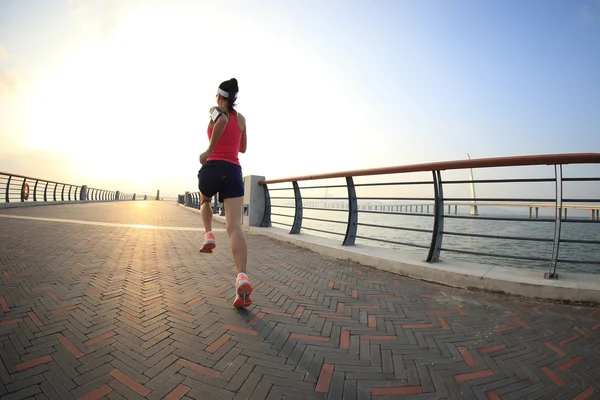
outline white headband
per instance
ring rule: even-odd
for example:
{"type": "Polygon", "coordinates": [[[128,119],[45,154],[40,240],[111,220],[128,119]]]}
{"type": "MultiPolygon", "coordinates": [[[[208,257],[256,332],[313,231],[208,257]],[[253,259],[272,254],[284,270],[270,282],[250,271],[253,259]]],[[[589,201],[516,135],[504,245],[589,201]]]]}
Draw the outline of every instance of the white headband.
{"type": "MultiPolygon", "coordinates": [[[[223,97],[225,98],[229,98],[229,93],[222,90],[223,89],[218,88],[217,93],[223,97]]],[[[234,97],[234,101],[237,97],[237,93],[235,93],[234,97]]]]}

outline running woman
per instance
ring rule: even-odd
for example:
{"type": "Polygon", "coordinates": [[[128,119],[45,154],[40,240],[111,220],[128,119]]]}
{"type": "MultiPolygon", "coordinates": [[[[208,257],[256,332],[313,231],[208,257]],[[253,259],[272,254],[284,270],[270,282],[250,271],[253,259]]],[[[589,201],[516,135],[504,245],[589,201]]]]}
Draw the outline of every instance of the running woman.
{"type": "Polygon", "coordinates": [[[245,153],[247,142],[245,118],[233,108],[239,90],[237,80],[233,78],[220,84],[216,96],[217,106],[210,109],[210,119],[207,130],[209,141],[208,149],[198,157],[202,166],[198,173],[199,187],[201,194],[201,214],[205,229],[204,238],[200,253],[211,253],[216,246],[215,236],[212,230],[212,221],[211,198],[218,193],[226,211],[226,230],[230,239],[231,249],[238,273],[235,284],[236,294],[233,306],[238,308],[251,306],[252,302],[250,297],[252,290],[246,271],[247,257],[247,245],[241,222],[242,218],[244,187],[241,165],[238,158],[238,152],[245,153]]]}

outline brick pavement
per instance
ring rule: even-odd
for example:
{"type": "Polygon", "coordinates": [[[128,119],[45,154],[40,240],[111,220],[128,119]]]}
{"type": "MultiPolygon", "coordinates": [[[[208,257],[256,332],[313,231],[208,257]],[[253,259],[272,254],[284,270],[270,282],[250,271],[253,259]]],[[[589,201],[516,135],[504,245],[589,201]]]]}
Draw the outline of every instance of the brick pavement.
{"type": "Polygon", "coordinates": [[[0,399],[123,399],[393,399],[397,398],[434,399],[507,399],[511,398],[584,399],[600,398],[600,308],[564,305],[443,287],[339,261],[260,236],[249,236],[249,275],[255,288],[254,305],[247,310],[232,310],[234,270],[223,225],[216,225],[218,246],[213,254],[198,254],[201,232],[150,229],[4,218],[4,214],[134,224],[201,227],[200,217],[171,203],[125,202],[0,210],[0,399]]]}

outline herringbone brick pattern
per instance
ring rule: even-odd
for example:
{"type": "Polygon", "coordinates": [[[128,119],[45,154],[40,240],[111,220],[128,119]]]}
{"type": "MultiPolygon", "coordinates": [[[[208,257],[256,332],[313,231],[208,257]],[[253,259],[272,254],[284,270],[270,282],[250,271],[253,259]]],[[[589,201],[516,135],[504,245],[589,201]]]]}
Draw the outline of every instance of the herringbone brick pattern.
{"type": "MultiPolygon", "coordinates": [[[[217,226],[217,248],[213,254],[198,254],[201,232],[114,227],[0,218],[0,399],[123,399],[391,399],[395,398],[452,399],[585,399],[600,398],[600,308],[561,305],[455,289],[421,282],[320,256],[315,253],[259,236],[249,236],[249,276],[255,288],[253,307],[242,311],[232,309],[234,270],[223,226],[217,226]]],[[[41,207],[0,211],[5,214],[58,218],[76,218],[95,221],[182,226],[201,226],[200,217],[173,204],[153,202],[41,207]]]]}

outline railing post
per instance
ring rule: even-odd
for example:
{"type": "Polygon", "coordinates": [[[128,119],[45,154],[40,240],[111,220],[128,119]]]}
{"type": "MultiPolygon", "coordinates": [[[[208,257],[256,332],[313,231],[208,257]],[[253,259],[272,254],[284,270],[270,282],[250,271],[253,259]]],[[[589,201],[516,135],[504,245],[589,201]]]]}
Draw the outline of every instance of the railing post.
{"type": "Polygon", "coordinates": [[[183,203],[186,207],[190,206],[190,192],[188,191],[187,190],[184,194],[184,203],[183,203]]]}
{"type": "Polygon", "coordinates": [[[218,214],[218,192],[213,198],[213,202],[212,211],[213,214],[218,214]]]}
{"type": "Polygon", "coordinates": [[[295,214],[292,228],[291,229],[290,234],[296,234],[300,233],[302,224],[303,211],[301,193],[299,186],[297,181],[292,181],[294,193],[295,203],[295,214]]]}
{"type": "Polygon", "coordinates": [[[348,220],[346,234],[343,243],[344,246],[351,246],[355,244],[358,222],[358,208],[356,192],[352,177],[346,177],[347,186],[348,194],[348,220]]]}
{"type": "Polygon", "coordinates": [[[33,194],[33,201],[36,202],[37,200],[37,188],[39,180],[36,180],[34,187],[33,194]]]}
{"type": "Polygon", "coordinates": [[[9,197],[10,189],[10,184],[12,177],[13,176],[9,175],[6,186],[5,191],[5,199],[6,203],[9,203],[10,201],[10,195],[9,197]]]}
{"type": "Polygon", "coordinates": [[[431,244],[426,262],[435,262],[439,261],[442,244],[443,234],[444,210],[444,202],[441,173],[440,171],[432,171],[433,176],[434,196],[434,223],[431,244]]]}
{"type": "Polygon", "coordinates": [[[544,274],[544,278],[549,279],[558,279],[558,274],[556,274],[556,270],[559,253],[560,237],[561,231],[562,209],[563,188],[562,181],[562,165],[555,165],[555,191],[556,195],[555,212],[554,235],[551,260],[548,272],[544,274]]]}
{"type": "MultiPolygon", "coordinates": [[[[83,185],[81,186],[80,195],[80,201],[84,201],[87,200],[88,191],[88,187],[87,185],[83,185]]],[[[44,194],[44,199],[46,202],[46,197],[44,194]]]]}
{"type": "Polygon", "coordinates": [[[120,199],[120,191],[116,191],[115,194],[115,200],[119,201],[120,199]]]}
{"type": "Polygon", "coordinates": [[[61,201],[64,201],[64,193],[66,185],[65,184],[61,185],[63,186],[61,192],[61,201]]]}
{"type": "Polygon", "coordinates": [[[262,227],[271,227],[271,205],[270,196],[269,192],[268,187],[265,183],[263,186],[264,190],[264,210],[263,217],[262,221],[260,225],[262,227]]]}
{"type": "Polygon", "coordinates": [[[226,213],[225,209],[224,202],[223,203],[219,203],[221,204],[220,209],[220,216],[225,216],[225,211],[226,213]]]}
{"type": "Polygon", "coordinates": [[[55,201],[57,201],[56,195],[57,189],[58,184],[56,182],[55,185],[53,192],[53,201],[57,202],[55,201]]]}

